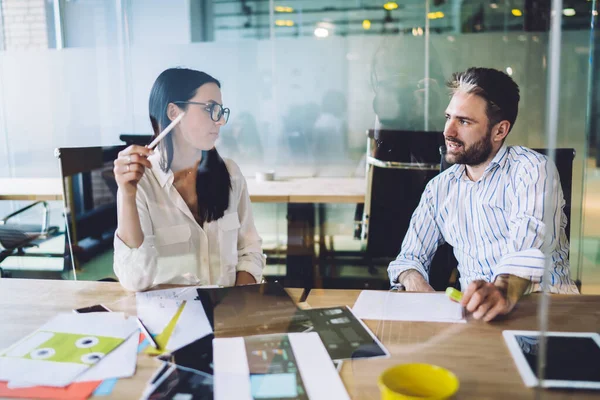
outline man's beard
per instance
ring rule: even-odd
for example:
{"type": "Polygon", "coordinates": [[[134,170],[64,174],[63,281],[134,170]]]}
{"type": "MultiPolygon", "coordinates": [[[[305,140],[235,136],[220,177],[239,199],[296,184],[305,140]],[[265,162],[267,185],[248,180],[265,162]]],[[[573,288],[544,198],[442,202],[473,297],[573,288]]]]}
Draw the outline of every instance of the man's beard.
{"type": "Polygon", "coordinates": [[[446,162],[453,164],[463,164],[471,166],[475,166],[480,165],[488,159],[492,151],[491,135],[492,127],[489,127],[485,136],[480,140],[466,148],[463,142],[456,139],[450,139],[452,138],[445,139],[449,142],[456,143],[461,146],[462,152],[455,154],[451,154],[447,153],[445,157],[446,162]]]}

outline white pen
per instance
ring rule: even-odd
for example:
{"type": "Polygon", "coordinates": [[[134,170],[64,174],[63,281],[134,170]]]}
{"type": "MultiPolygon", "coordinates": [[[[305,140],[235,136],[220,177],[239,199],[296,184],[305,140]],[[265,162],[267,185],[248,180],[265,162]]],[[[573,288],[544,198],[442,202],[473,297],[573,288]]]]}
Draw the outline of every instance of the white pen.
{"type": "Polygon", "coordinates": [[[185,112],[181,112],[160,134],[148,145],[148,149],[153,149],[170,131],[174,128],[177,123],[179,123],[185,114],[185,112]]]}

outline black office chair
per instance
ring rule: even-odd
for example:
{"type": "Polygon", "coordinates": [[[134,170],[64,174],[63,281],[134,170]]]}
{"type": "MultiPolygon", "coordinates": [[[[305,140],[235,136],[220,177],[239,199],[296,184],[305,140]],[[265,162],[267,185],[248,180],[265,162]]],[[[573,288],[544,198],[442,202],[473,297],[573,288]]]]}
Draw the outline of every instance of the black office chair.
{"type": "Polygon", "coordinates": [[[65,196],[64,196],[67,231],[70,247],[67,256],[77,268],[84,263],[100,253],[111,249],[114,235],[117,225],[116,192],[117,187],[113,172],[113,162],[125,145],[117,145],[105,147],[78,147],[56,148],[55,155],[59,161],[65,196]]]}
{"type": "Polygon", "coordinates": [[[360,235],[367,258],[367,263],[376,258],[382,259],[381,263],[391,262],[398,254],[412,215],[419,202],[422,193],[426,185],[440,171],[438,147],[444,142],[442,132],[428,132],[389,130],[369,130],[367,150],[367,186],[364,209],[359,227],[360,235]]]}
{"type": "MultiPolygon", "coordinates": [[[[45,201],[37,201],[12,213],[0,220],[0,263],[12,256],[25,256],[25,248],[37,247],[39,243],[55,234],[59,228],[49,226],[50,214],[49,204],[45,201]],[[41,218],[39,218],[39,223],[25,223],[19,219],[28,215],[32,215],[37,209],[41,209],[41,218]]],[[[4,268],[0,268],[0,277],[12,277],[11,267],[5,265],[4,268]]],[[[47,257],[48,255],[40,253],[28,254],[26,256],[41,257],[47,257]]]]}
{"type": "MultiPolygon", "coordinates": [[[[459,287],[459,274],[457,269],[458,263],[454,255],[452,246],[445,244],[438,248],[436,255],[430,268],[429,275],[430,284],[437,290],[443,290],[448,286],[459,287]]],[[[571,211],[573,162],[576,154],[575,149],[571,148],[559,148],[555,150],[555,162],[558,172],[565,201],[564,211],[567,218],[567,224],[565,229],[567,238],[570,240],[570,223],[571,211]]],[[[452,165],[446,162],[445,157],[446,146],[440,146],[439,151],[441,157],[440,166],[442,172],[452,165]]],[[[548,149],[531,149],[541,154],[549,155],[548,149]]],[[[576,278],[575,282],[578,288],[581,289],[581,281],[576,278]]]]}

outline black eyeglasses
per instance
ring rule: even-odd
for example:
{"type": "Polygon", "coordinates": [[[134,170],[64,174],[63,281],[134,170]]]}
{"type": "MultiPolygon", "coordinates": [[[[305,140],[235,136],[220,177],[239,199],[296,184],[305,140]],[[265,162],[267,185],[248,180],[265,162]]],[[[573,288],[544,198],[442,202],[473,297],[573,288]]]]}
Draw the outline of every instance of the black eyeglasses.
{"type": "Polygon", "coordinates": [[[211,119],[215,122],[219,122],[224,116],[225,125],[228,121],[230,113],[230,108],[224,108],[221,104],[217,103],[207,103],[188,101],[177,101],[173,104],[192,104],[205,106],[205,111],[209,112],[211,119]]]}

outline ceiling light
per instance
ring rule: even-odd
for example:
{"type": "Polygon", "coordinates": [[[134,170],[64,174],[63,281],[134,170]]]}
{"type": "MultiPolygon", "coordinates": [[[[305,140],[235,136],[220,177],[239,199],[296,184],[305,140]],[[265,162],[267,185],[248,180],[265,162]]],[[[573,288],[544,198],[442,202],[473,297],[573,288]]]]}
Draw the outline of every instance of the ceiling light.
{"type": "Polygon", "coordinates": [[[577,13],[576,12],[573,8],[567,8],[563,9],[563,15],[569,17],[573,16],[577,13]]]}
{"type": "Polygon", "coordinates": [[[275,20],[275,25],[278,26],[287,26],[289,27],[294,26],[294,22],[291,20],[275,20]]]}
{"type": "Polygon", "coordinates": [[[518,17],[522,16],[522,11],[518,9],[512,9],[511,11],[513,16],[518,17]]]}
{"type": "Polygon", "coordinates": [[[325,38],[329,36],[329,30],[328,30],[325,28],[321,27],[317,27],[314,31],[314,35],[319,38],[325,38]]]}
{"type": "Polygon", "coordinates": [[[395,2],[388,2],[383,5],[384,9],[389,10],[393,10],[398,8],[398,4],[395,2]]]}
{"type": "Polygon", "coordinates": [[[511,67],[507,67],[506,70],[507,74],[510,76],[512,76],[513,72],[512,68],[511,67]]]}
{"type": "Polygon", "coordinates": [[[280,6],[276,6],[274,9],[276,12],[289,13],[293,12],[294,11],[292,7],[280,6]]]}

